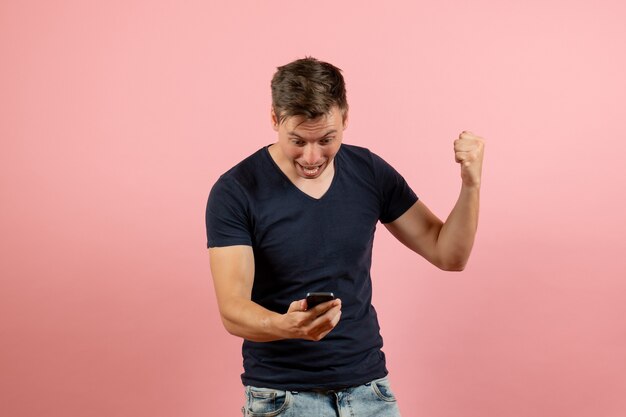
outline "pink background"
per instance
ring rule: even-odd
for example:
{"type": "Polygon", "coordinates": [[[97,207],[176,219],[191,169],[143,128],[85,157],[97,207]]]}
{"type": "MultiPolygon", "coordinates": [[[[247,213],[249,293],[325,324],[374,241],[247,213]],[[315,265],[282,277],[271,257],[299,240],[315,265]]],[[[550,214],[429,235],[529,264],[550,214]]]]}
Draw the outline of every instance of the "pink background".
{"type": "Polygon", "coordinates": [[[445,219],[456,198],[460,182],[451,144],[462,130],[471,130],[487,139],[480,228],[473,256],[464,273],[442,273],[400,245],[380,226],[375,246],[374,286],[393,386],[405,417],[616,417],[626,415],[626,220],[625,130],[626,86],[626,7],[622,1],[458,1],[425,2],[313,1],[100,1],[3,1],[0,5],[0,246],[0,415],[15,417],[166,417],[237,416],[242,402],[240,340],[225,333],[218,317],[206,250],[204,211],[209,188],[223,171],[276,137],[269,124],[270,80],[276,66],[310,54],[344,69],[352,114],[344,142],[368,146],[395,166],[432,210],[445,219]]]}

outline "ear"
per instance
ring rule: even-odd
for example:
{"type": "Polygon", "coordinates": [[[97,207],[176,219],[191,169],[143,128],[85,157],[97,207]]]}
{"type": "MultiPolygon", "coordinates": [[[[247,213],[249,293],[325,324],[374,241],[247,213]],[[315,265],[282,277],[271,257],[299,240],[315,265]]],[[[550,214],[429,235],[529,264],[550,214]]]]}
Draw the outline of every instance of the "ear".
{"type": "Polygon", "coordinates": [[[347,129],[349,120],[349,116],[348,112],[346,112],[345,117],[343,121],[343,130],[347,129]]]}
{"type": "Polygon", "coordinates": [[[279,129],[278,117],[277,116],[273,107],[271,109],[271,120],[272,126],[275,131],[278,131],[279,129]]]}

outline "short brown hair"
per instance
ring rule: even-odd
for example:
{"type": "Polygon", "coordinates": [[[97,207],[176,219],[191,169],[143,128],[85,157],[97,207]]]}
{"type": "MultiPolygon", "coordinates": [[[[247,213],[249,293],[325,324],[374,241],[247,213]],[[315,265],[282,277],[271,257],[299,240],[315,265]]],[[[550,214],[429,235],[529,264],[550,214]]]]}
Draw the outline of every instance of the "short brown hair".
{"type": "Polygon", "coordinates": [[[279,67],[271,80],[272,106],[280,124],[289,117],[296,116],[303,116],[310,120],[329,113],[333,106],[337,106],[342,113],[344,123],[347,116],[348,106],[346,95],[345,83],[340,69],[330,64],[311,57],[306,57],[279,67]]]}

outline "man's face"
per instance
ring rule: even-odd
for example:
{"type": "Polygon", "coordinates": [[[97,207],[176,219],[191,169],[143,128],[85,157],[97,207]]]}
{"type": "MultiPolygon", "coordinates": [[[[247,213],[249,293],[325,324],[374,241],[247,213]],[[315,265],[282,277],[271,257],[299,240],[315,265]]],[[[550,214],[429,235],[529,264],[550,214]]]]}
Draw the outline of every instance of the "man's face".
{"type": "Polygon", "coordinates": [[[307,119],[301,116],[296,116],[288,118],[279,125],[275,114],[272,110],[272,122],[274,128],[278,133],[279,166],[288,170],[287,175],[291,177],[295,175],[302,178],[309,179],[320,178],[327,168],[332,164],[333,160],[341,145],[344,130],[348,125],[342,121],[341,111],[335,105],[329,114],[313,119],[307,119]]]}

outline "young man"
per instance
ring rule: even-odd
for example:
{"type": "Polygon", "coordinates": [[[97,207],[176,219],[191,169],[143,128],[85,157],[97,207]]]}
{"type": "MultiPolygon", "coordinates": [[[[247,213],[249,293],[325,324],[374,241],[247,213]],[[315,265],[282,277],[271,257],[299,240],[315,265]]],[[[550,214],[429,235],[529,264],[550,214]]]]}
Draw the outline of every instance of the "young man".
{"type": "Polygon", "coordinates": [[[344,80],[338,67],[307,57],[278,68],[272,80],[271,124],[278,135],[277,143],[262,148],[221,176],[211,191],[207,205],[206,220],[211,269],[221,316],[225,327],[231,334],[242,337],[246,402],[243,411],[246,416],[400,416],[389,384],[376,312],[371,303],[370,267],[375,226],[379,220],[402,243],[441,269],[461,271],[469,258],[477,228],[480,184],[484,144],[482,138],[464,130],[454,142],[455,159],[460,164],[462,185],[459,199],[444,224],[416,196],[402,177],[391,166],[367,149],[341,143],[348,121],[348,109],[344,80]],[[336,298],[308,309],[305,296],[309,292],[333,292],[336,298]]]}

